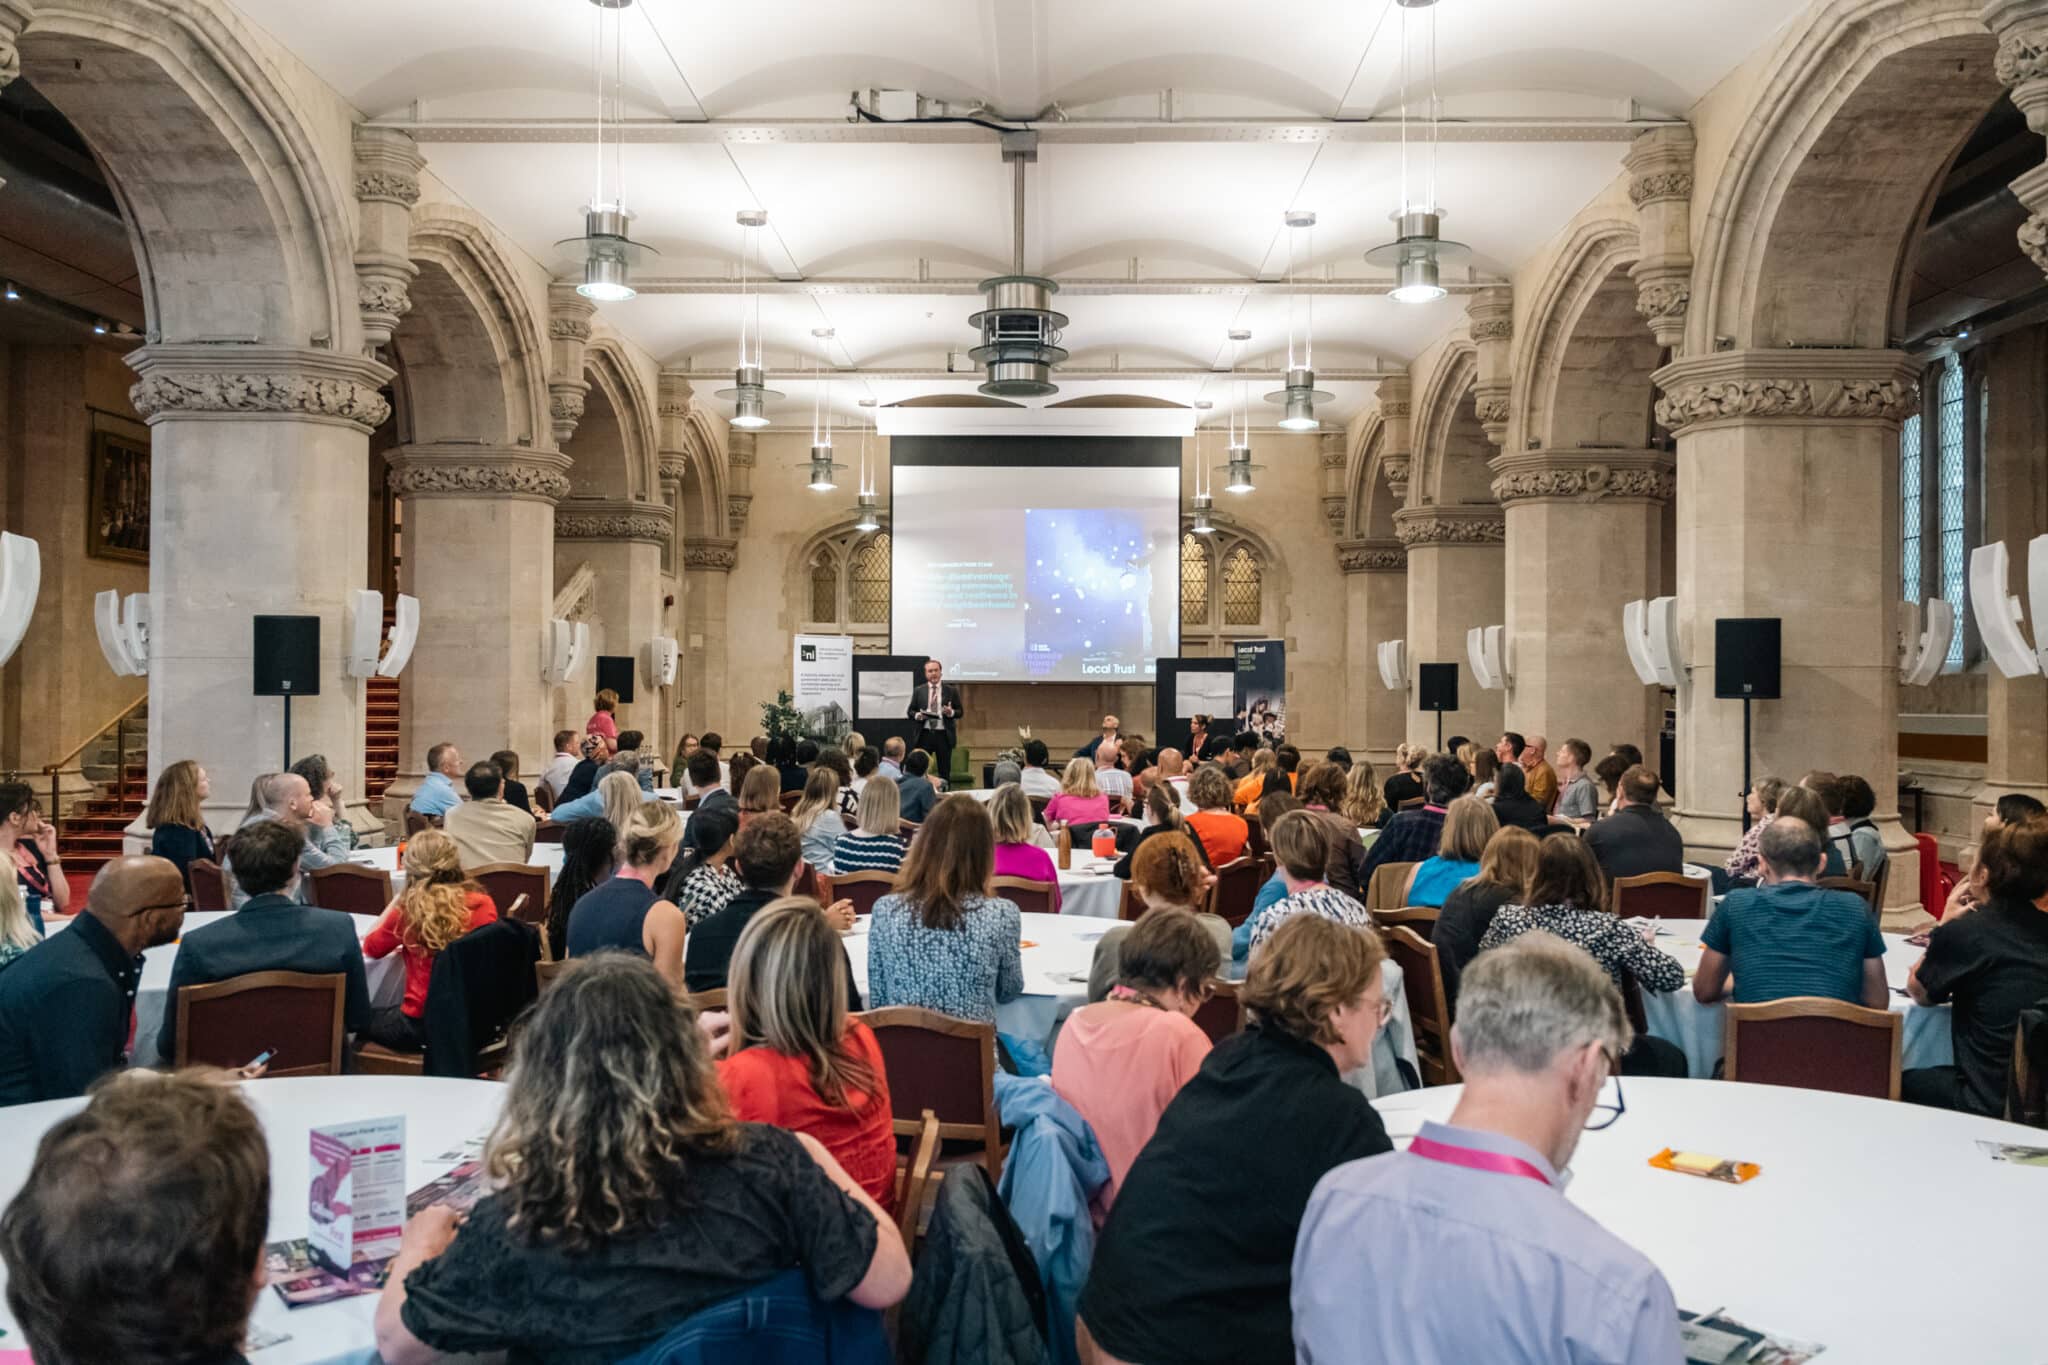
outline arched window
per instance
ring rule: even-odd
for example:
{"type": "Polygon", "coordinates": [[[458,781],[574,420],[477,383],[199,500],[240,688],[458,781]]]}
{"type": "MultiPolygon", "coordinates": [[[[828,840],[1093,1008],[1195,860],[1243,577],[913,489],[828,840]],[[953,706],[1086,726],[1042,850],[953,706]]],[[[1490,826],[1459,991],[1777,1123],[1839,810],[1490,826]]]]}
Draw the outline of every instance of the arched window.
{"type": "Polygon", "coordinates": [[[890,610],[891,574],[891,544],[889,534],[885,531],[876,534],[854,552],[850,576],[849,619],[856,624],[887,624],[890,610]]]}
{"type": "Polygon", "coordinates": [[[1960,669],[1977,655],[1979,648],[1967,607],[1967,565],[1969,555],[1983,535],[1976,502],[1981,498],[1983,414],[1986,395],[1981,369],[1952,354],[1931,364],[1923,382],[1923,410],[1902,421],[1900,458],[1902,595],[1915,604],[1932,595],[1946,598],[1955,610],[1955,626],[1946,656],[1947,668],[1960,669]]]}
{"type": "Polygon", "coordinates": [[[1262,603],[1262,570],[1251,550],[1241,543],[1231,551],[1224,565],[1223,578],[1223,616],[1225,626],[1256,626],[1260,622],[1262,603]]]}
{"type": "Polygon", "coordinates": [[[837,554],[831,546],[821,546],[813,557],[810,580],[810,619],[817,621],[830,621],[838,618],[839,572],[837,554]]]}
{"type": "Polygon", "coordinates": [[[855,637],[857,651],[885,652],[891,603],[891,540],[887,531],[865,533],[842,524],[815,537],[800,560],[796,580],[789,585],[789,600],[802,606],[798,629],[808,633],[843,634],[855,637]]]}
{"type": "Polygon", "coordinates": [[[1222,652],[1232,640],[1278,636],[1278,611],[1269,605],[1268,581],[1270,568],[1264,548],[1249,537],[1220,526],[1215,534],[1201,535],[1184,530],[1181,545],[1181,652],[1194,656],[1222,652]]]}
{"type": "Polygon", "coordinates": [[[1204,537],[1187,531],[1182,539],[1180,589],[1181,617],[1184,630],[1200,630],[1208,624],[1207,611],[1209,588],[1209,559],[1204,537]]]}

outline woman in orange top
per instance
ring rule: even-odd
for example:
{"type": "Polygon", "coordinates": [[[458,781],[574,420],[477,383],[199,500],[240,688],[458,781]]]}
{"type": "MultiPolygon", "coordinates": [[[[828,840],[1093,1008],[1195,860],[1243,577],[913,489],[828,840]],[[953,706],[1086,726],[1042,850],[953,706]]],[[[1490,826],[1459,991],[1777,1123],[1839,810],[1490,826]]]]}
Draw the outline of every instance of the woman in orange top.
{"type": "Polygon", "coordinates": [[[1239,807],[1246,807],[1255,802],[1264,789],[1266,772],[1277,769],[1277,754],[1272,748],[1261,748],[1254,752],[1250,773],[1236,785],[1233,800],[1239,807]]]}
{"type": "Polygon", "coordinates": [[[1232,789],[1228,776],[1213,763],[1198,768],[1189,783],[1188,794],[1198,809],[1186,817],[1186,823],[1201,841],[1211,867],[1220,867],[1242,855],[1248,840],[1248,822],[1230,811],[1232,789]]]}
{"type": "Polygon", "coordinates": [[[424,1016],[434,962],[441,951],[469,931],[497,920],[493,900],[464,874],[453,839],[438,830],[423,830],[408,841],[404,857],[405,889],[363,941],[364,956],[381,959],[396,950],[403,953],[405,980],[403,1004],[374,1010],[366,1034],[371,1040],[394,1050],[421,1051],[425,1042],[424,1016]]]}
{"type": "Polygon", "coordinates": [[[849,988],[844,947],[814,899],[786,896],[757,911],[737,940],[728,974],[731,1054],[718,1063],[719,1073],[739,1121],[765,1123],[814,1137],[884,1210],[894,1210],[896,1165],[893,1113],[882,1055],[872,1031],[846,1011],[849,988]]]}

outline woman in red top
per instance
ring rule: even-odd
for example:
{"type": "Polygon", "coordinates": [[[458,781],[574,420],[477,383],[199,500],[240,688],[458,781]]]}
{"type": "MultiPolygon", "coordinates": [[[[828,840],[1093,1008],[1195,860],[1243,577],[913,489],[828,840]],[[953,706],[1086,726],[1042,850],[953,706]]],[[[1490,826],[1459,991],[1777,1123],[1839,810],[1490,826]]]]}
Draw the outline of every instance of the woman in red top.
{"type": "Polygon", "coordinates": [[[468,932],[498,919],[493,900],[465,876],[453,839],[438,830],[424,830],[411,837],[404,856],[406,883],[402,893],[363,942],[364,955],[378,960],[397,950],[403,953],[405,985],[402,1005],[374,1010],[365,1034],[384,1047],[409,1051],[423,1050],[425,1040],[424,1015],[434,962],[440,951],[468,932]]]}
{"type": "Polygon", "coordinates": [[[618,692],[607,687],[596,694],[594,700],[594,712],[586,725],[586,733],[602,735],[616,747],[619,734],[614,713],[619,702],[618,692]]]}
{"type": "Polygon", "coordinates": [[[885,1211],[895,1209],[896,1153],[892,1110],[883,1060],[874,1033],[847,1013],[848,986],[843,946],[815,900],[785,896],[757,912],[739,937],[728,972],[731,1053],[717,1065],[738,1120],[770,1124],[814,1137],[885,1211]]]}

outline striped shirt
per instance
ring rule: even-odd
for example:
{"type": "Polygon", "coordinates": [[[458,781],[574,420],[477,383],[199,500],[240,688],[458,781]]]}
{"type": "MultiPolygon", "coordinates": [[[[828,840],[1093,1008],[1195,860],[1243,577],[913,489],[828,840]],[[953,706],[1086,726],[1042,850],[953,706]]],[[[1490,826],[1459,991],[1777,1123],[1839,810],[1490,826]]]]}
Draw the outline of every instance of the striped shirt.
{"type": "Polygon", "coordinates": [[[1342,924],[1363,928],[1371,927],[1371,920],[1363,904],[1352,897],[1325,884],[1318,883],[1301,889],[1279,900],[1256,919],[1250,944],[1254,951],[1287,919],[1299,914],[1318,914],[1342,924]]]}
{"type": "Polygon", "coordinates": [[[900,835],[871,835],[855,832],[846,834],[837,842],[833,852],[831,871],[836,874],[870,871],[897,872],[907,851],[907,841],[900,835]]]}

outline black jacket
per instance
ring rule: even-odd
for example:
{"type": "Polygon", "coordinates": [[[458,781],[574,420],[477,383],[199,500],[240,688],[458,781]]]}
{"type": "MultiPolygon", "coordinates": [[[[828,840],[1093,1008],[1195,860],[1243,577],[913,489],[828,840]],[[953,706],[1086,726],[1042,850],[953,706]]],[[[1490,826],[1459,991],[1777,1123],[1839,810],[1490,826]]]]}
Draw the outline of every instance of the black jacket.
{"type": "MultiPolygon", "coordinates": [[[[253,897],[239,911],[183,935],[174,959],[158,1043],[163,1061],[175,1061],[178,992],[184,987],[208,984],[255,972],[284,971],[313,974],[341,973],[345,978],[344,1028],[358,1033],[369,1024],[370,1006],[360,939],[354,917],[346,912],[302,905],[277,892],[253,897]]],[[[251,1039],[250,1056],[280,1040],[251,1039]]]]}
{"type": "Polygon", "coordinates": [[[465,933],[437,955],[430,978],[424,1024],[426,1041],[423,1068],[425,1075],[474,1078],[477,1073],[477,1054],[504,1033],[514,1019],[537,999],[538,988],[534,965],[541,955],[539,930],[523,921],[502,919],[465,933]]]}
{"type": "MultiPolygon", "coordinates": [[[[944,717],[944,732],[949,743],[957,741],[957,726],[963,710],[959,689],[951,684],[940,682],[941,706],[952,708],[952,715],[944,717]]],[[[929,696],[929,684],[921,680],[913,686],[911,697],[906,710],[906,717],[916,725],[919,734],[924,733],[924,718],[920,713],[926,709],[929,696]]],[[[916,737],[910,741],[915,747],[916,737]]]]}
{"type": "Polygon", "coordinates": [[[1032,1254],[981,1165],[955,1165],[939,1188],[924,1247],[899,1321],[902,1359],[910,1365],[1037,1365],[1050,1361],[1045,1333],[1045,1294],[1032,1254]]]}
{"type": "Polygon", "coordinates": [[[1682,836],[1656,806],[1629,805],[1589,826],[1583,836],[1610,879],[1636,876],[1654,872],[1681,873],[1684,859],[1682,836]]]}
{"type": "Polygon", "coordinates": [[[1516,796],[1496,795],[1492,803],[1499,825],[1503,827],[1519,826],[1541,836],[1548,832],[1550,821],[1543,803],[1524,793],[1516,796]]]}

